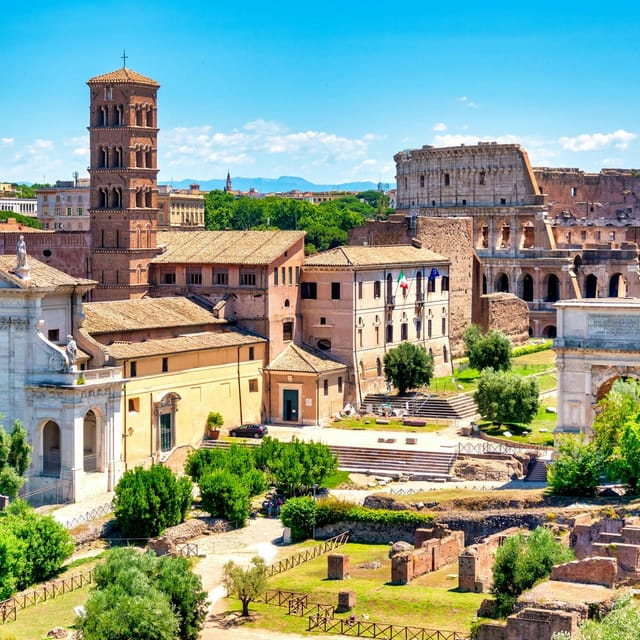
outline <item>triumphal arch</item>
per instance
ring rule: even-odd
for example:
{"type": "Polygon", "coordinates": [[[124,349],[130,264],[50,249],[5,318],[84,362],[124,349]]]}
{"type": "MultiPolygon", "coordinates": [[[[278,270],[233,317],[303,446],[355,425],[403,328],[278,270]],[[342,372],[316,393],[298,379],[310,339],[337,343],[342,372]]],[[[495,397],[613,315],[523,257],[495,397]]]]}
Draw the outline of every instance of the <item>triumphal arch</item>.
{"type": "Polygon", "coordinates": [[[616,378],[640,378],[640,298],[602,298],[569,300],[556,303],[558,334],[554,344],[557,355],[558,381],[558,418],[555,433],[583,433],[590,434],[597,404],[609,391],[616,378]]]}

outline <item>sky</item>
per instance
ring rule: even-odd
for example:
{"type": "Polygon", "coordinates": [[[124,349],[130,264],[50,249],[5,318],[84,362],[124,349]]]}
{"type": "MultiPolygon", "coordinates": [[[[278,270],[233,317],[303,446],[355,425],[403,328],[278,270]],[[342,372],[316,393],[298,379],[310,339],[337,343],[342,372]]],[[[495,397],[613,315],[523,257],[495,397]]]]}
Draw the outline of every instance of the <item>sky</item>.
{"type": "Polygon", "coordinates": [[[574,167],[593,172],[605,167],[640,168],[640,3],[622,0],[610,6],[603,2],[563,0],[534,2],[411,0],[396,3],[353,0],[312,2],[268,1],[166,1],[16,0],[4,10],[0,42],[0,182],[48,182],[87,176],[89,96],[86,80],[121,67],[126,50],[126,66],[159,82],[158,107],[160,184],[183,179],[203,180],[227,176],[260,177],[298,176],[319,184],[339,184],[356,180],[395,183],[395,152],[424,145],[448,146],[492,140],[522,144],[534,166],[574,167]]]}

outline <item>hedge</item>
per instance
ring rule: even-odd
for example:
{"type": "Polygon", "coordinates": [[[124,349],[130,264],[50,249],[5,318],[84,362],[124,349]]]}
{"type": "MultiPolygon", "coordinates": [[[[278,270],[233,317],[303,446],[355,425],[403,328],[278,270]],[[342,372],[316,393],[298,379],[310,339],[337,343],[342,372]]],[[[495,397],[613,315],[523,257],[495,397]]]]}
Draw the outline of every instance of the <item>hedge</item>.
{"type": "Polygon", "coordinates": [[[397,525],[401,526],[405,525],[419,527],[433,524],[435,519],[432,514],[420,513],[408,510],[396,511],[368,508],[335,500],[325,500],[317,503],[316,516],[316,526],[322,526],[345,521],[361,522],[389,526],[397,525]]]}

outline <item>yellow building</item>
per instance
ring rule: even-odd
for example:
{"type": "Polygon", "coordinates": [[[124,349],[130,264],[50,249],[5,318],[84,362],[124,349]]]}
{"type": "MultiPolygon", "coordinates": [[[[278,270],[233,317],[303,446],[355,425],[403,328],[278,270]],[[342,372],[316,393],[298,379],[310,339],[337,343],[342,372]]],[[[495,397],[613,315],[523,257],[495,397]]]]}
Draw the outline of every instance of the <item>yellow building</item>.
{"type": "Polygon", "coordinates": [[[205,225],[204,213],[205,215],[204,196],[200,191],[198,184],[191,184],[189,190],[174,190],[170,187],[159,185],[158,202],[158,229],[204,229],[205,225]]]}
{"type": "Polygon", "coordinates": [[[266,340],[230,326],[226,321],[215,319],[211,313],[183,297],[160,298],[84,304],[83,350],[90,350],[111,365],[122,367],[122,454],[126,467],[166,460],[181,448],[198,445],[204,436],[207,415],[211,411],[219,411],[224,418],[224,427],[262,421],[262,369],[265,363],[266,340]]]}

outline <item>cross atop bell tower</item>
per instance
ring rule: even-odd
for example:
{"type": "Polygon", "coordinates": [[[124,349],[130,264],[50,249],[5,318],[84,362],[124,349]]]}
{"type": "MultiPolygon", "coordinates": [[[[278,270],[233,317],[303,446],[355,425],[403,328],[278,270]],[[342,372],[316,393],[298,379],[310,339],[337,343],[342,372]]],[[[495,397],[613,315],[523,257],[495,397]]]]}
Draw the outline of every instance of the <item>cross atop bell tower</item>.
{"type": "MultiPolygon", "coordinates": [[[[87,82],[90,89],[90,166],[91,276],[101,284],[92,292],[92,300],[113,300],[143,297],[148,287],[148,264],[156,256],[157,196],[157,97],[158,83],[124,66],[115,71],[92,78],[87,82]]],[[[123,51],[123,64],[127,57],[123,51]]]]}

